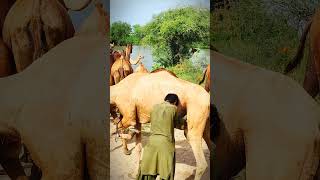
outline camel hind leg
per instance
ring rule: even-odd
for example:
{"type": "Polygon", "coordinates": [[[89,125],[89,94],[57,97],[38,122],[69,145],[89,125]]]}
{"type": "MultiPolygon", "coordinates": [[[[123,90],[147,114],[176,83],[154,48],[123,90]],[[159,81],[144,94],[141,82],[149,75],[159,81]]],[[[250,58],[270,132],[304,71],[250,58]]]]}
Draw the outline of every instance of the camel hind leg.
{"type": "Polygon", "coordinates": [[[197,107],[190,107],[190,109],[196,109],[196,111],[189,110],[187,113],[188,128],[187,137],[188,141],[192,148],[192,150],[196,160],[196,169],[195,180],[200,180],[202,176],[206,170],[208,166],[207,162],[204,155],[204,152],[202,148],[202,138],[204,133],[205,127],[207,123],[205,122],[208,120],[209,114],[209,108],[203,107],[203,111],[199,113],[199,106],[197,107]]]}

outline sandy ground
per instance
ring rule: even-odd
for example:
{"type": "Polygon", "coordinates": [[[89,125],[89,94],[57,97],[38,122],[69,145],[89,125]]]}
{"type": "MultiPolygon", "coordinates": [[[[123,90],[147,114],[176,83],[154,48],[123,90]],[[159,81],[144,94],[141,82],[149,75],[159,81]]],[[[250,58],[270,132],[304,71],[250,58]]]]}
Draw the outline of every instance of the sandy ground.
{"type": "MultiPolygon", "coordinates": [[[[115,140],[115,135],[110,136],[110,180],[126,180],[130,179],[127,175],[136,167],[134,163],[135,154],[135,150],[134,148],[135,144],[135,140],[128,142],[128,149],[132,151],[132,155],[124,155],[120,138],[116,143],[115,140]]],[[[176,162],[175,179],[180,180],[189,180],[194,179],[196,163],[191,147],[188,143],[186,139],[182,130],[175,129],[176,151],[176,162]]],[[[208,147],[203,139],[203,148],[208,165],[208,167],[203,176],[202,179],[210,179],[210,170],[209,172],[210,166],[210,153],[208,147]]],[[[143,148],[146,143],[148,138],[148,136],[150,131],[149,124],[147,125],[143,125],[143,131],[142,140],[143,148]]],[[[110,129],[111,129],[110,133],[113,132],[114,125],[110,123],[110,129]]]]}

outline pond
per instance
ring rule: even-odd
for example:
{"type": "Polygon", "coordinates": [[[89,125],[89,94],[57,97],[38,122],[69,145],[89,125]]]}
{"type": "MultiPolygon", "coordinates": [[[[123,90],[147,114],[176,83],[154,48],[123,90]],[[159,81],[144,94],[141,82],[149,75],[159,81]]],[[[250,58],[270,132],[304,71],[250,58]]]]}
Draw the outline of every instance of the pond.
{"type": "MultiPolygon", "coordinates": [[[[131,59],[135,60],[137,57],[139,53],[144,56],[144,60],[143,58],[142,62],[146,68],[150,71],[152,70],[152,68],[154,60],[152,55],[152,51],[151,47],[146,46],[133,46],[131,57],[131,59]]],[[[200,50],[192,55],[191,60],[192,61],[194,65],[200,66],[202,69],[203,70],[207,65],[210,61],[210,53],[208,49],[200,49],[200,50]]],[[[115,47],[116,50],[125,49],[125,47],[123,46],[119,46],[115,47]]],[[[133,69],[134,69],[138,66],[136,65],[132,65],[133,69]]]]}

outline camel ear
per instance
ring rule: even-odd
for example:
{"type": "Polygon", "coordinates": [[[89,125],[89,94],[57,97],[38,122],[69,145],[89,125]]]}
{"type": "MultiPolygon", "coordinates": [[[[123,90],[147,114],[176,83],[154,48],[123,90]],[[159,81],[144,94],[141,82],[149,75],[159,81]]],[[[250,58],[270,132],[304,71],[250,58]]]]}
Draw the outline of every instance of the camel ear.
{"type": "Polygon", "coordinates": [[[91,2],[93,0],[64,0],[65,6],[69,9],[75,11],[80,11],[87,7],[91,2]]]}

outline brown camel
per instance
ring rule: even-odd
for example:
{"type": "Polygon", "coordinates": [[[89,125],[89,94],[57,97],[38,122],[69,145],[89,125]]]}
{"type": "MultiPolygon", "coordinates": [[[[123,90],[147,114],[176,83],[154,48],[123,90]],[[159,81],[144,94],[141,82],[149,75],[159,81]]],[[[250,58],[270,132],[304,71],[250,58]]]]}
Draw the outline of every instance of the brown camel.
{"type": "Polygon", "coordinates": [[[245,167],[246,180],[312,180],[319,164],[320,148],[320,133],[319,129],[320,109],[316,101],[296,82],[292,79],[279,73],[274,72],[227,57],[221,54],[212,51],[210,56],[215,68],[213,83],[215,87],[212,91],[214,95],[214,102],[221,116],[221,122],[217,126],[218,132],[215,133],[214,142],[216,146],[214,155],[212,175],[213,179],[229,179],[245,167]]]}
{"type": "Polygon", "coordinates": [[[290,72],[300,64],[302,58],[304,53],[305,42],[308,34],[309,34],[309,56],[307,64],[306,73],[304,79],[303,86],[306,91],[313,97],[317,96],[319,92],[320,78],[320,20],[320,9],[318,9],[312,18],[306,25],[303,33],[301,37],[300,44],[296,55],[292,61],[288,64],[284,72],[286,75],[290,72]]]}
{"type": "MultiPolygon", "coordinates": [[[[130,60],[132,59],[126,60],[125,58],[129,59],[128,58],[128,55],[126,51],[125,55],[123,52],[120,58],[116,59],[111,68],[111,70],[110,74],[111,74],[110,78],[112,78],[111,86],[118,83],[123,79],[133,72],[132,64],[136,65],[140,60],[144,58],[143,56],[139,55],[135,61],[130,60]]],[[[130,59],[130,56],[129,57],[130,59]]]]}
{"type": "Polygon", "coordinates": [[[139,61],[138,66],[135,70],[135,73],[149,73],[149,72],[145,67],[141,61],[139,61]]]}
{"type": "Polygon", "coordinates": [[[3,41],[2,34],[3,25],[8,12],[12,5],[14,4],[15,0],[6,0],[0,2],[0,77],[3,77],[11,75],[15,73],[16,73],[16,71],[13,57],[12,53],[4,43],[3,41]]]}
{"type": "Polygon", "coordinates": [[[16,66],[17,72],[21,72],[23,70],[34,61],[45,53],[50,49],[54,47],[62,41],[71,37],[74,35],[74,28],[70,18],[64,5],[71,10],[80,10],[87,6],[92,0],[67,0],[63,1],[53,0],[31,0],[27,1],[23,0],[17,0],[13,5],[6,16],[3,28],[3,39],[8,48],[12,50],[16,66]]]}
{"type": "Polygon", "coordinates": [[[1,133],[5,134],[10,133],[21,137],[22,142],[26,144],[34,161],[42,169],[42,179],[46,180],[69,179],[85,179],[84,174],[90,179],[102,180],[109,178],[107,173],[108,167],[107,145],[106,118],[107,112],[105,108],[107,105],[105,101],[107,97],[105,84],[107,80],[105,71],[106,65],[105,61],[106,35],[89,35],[79,36],[64,41],[51,50],[35,62],[22,72],[5,78],[0,79],[1,103],[1,107],[0,112],[1,116],[0,125],[1,133]],[[80,98],[82,103],[74,101],[80,98]],[[21,93],[22,88],[25,90],[21,93]]]}
{"type": "Polygon", "coordinates": [[[1,36],[0,37],[0,77],[5,77],[13,74],[16,73],[15,65],[14,63],[13,56],[11,52],[4,43],[1,36]]]}
{"type": "MultiPolygon", "coordinates": [[[[0,162],[3,167],[11,179],[15,179],[19,176],[18,180],[19,179],[26,179],[24,171],[19,161],[19,155],[21,148],[20,132],[15,131],[17,130],[12,131],[12,129],[8,130],[6,124],[5,128],[1,127],[0,128],[1,134],[1,139],[3,135],[5,137],[4,141],[5,142],[0,145],[1,152],[0,150],[0,162]]],[[[64,47],[61,47],[60,50],[61,51],[60,55],[67,55],[67,57],[69,52],[68,50],[64,51],[64,47]]],[[[24,86],[22,82],[26,82],[21,77],[21,81],[17,81],[27,90],[30,84],[28,86],[24,86]]],[[[74,42],[75,45],[81,45],[81,43],[86,44],[86,40],[83,40],[79,42],[74,42]]],[[[55,177],[45,177],[42,179],[62,179],[57,176],[55,177]]],[[[84,48],[83,46],[84,50],[77,50],[73,51],[73,53],[84,52],[85,55],[85,46],[84,48]]],[[[90,170],[89,166],[91,166],[94,170],[95,166],[93,162],[92,164],[93,160],[90,165],[86,167],[90,170]]],[[[2,88],[5,92],[11,90],[10,87],[5,87],[7,88],[2,88]]],[[[22,75],[14,75],[13,79],[20,79],[20,78],[18,77],[22,75]]],[[[42,165],[42,170],[46,170],[47,169],[47,165],[45,165],[45,169],[42,165]]],[[[96,41],[92,47],[99,44],[100,43],[96,41]]],[[[51,63],[56,57],[56,55],[52,56],[52,59],[51,63]]],[[[32,172],[31,179],[35,177],[33,171],[32,172]]],[[[102,175],[105,171],[105,169],[101,170],[100,169],[102,175]]],[[[40,179],[40,178],[37,173],[36,175],[36,179],[40,179]]],[[[99,173],[94,173],[97,174],[96,178],[100,177],[99,173]]],[[[32,73],[30,74],[31,78],[37,76],[32,75],[32,73]]],[[[86,29],[85,24],[84,26],[83,24],[82,29],[86,29]]],[[[91,34],[96,36],[97,33],[91,33],[91,34]]],[[[38,156],[34,156],[32,152],[31,153],[31,154],[34,158],[38,156]]],[[[72,47],[72,43],[71,45],[67,45],[67,47],[72,47]]],[[[100,37],[102,40],[105,35],[104,35],[100,37]]],[[[44,71],[45,73],[46,71],[45,69],[49,69],[44,67],[44,71]]],[[[58,71],[60,72],[64,69],[62,68],[58,71]]],[[[92,31],[96,31],[91,27],[92,31]]],[[[89,173],[91,177],[93,173],[89,173]]],[[[106,179],[105,175],[102,179],[106,179]]],[[[5,97],[4,100],[8,98],[10,97],[5,97]]],[[[79,179],[80,178],[75,177],[75,179],[79,179]]],[[[51,65],[48,66],[54,65],[54,64],[50,63],[51,65]]],[[[81,34],[82,37],[85,34],[81,34]]],[[[41,67],[37,68],[41,70],[41,67]]],[[[3,96],[6,96],[6,94],[3,94],[3,96]]],[[[29,74],[27,73],[21,73],[24,74],[29,74]]],[[[98,58],[96,59],[102,59],[100,58],[102,57],[98,58]]],[[[88,36],[88,33],[85,35],[88,36]]],[[[33,166],[32,170],[35,167],[33,166]]],[[[91,48],[90,46],[89,44],[89,48],[91,48]]],[[[39,73],[38,71],[35,73],[39,73]]],[[[99,55],[103,55],[103,52],[102,54],[99,55]]],[[[100,45],[102,45],[101,42],[100,45]]]]}
{"type": "MultiPolygon", "coordinates": [[[[180,102],[178,109],[179,115],[181,118],[187,115],[187,125],[185,131],[186,136],[192,148],[197,164],[195,179],[199,180],[206,169],[207,165],[202,148],[202,137],[204,138],[210,150],[213,146],[210,140],[210,132],[208,120],[210,108],[210,95],[201,86],[179,79],[164,71],[153,73],[135,73],[131,74],[114,86],[110,86],[110,104],[117,106],[123,117],[121,121],[125,129],[131,126],[136,126],[137,130],[141,131],[141,123],[146,123],[150,122],[150,112],[154,104],[162,102],[166,94],[171,93],[175,93],[179,96],[180,102]],[[128,91],[128,87],[130,87],[130,91],[128,91]]],[[[136,158],[137,168],[141,150],[141,133],[137,133],[136,136],[136,149],[139,156],[136,158]]],[[[138,169],[134,172],[136,173],[138,169]]]]}
{"type": "Polygon", "coordinates": [[[210,90],[210,81],[211,83],[210,76],[210,65],[209,63],[203,74],[202,80],[199,82],[199,85],[203,83],[205,81],[203,80],[207,80],[205,82],[205,90],[209,92],[210,90]]]}

